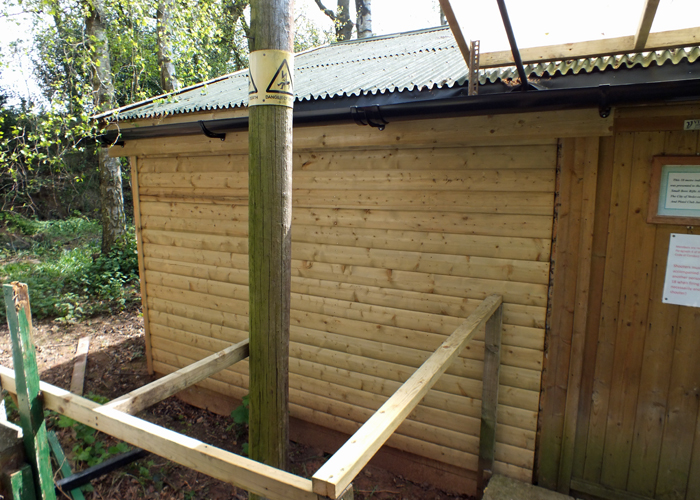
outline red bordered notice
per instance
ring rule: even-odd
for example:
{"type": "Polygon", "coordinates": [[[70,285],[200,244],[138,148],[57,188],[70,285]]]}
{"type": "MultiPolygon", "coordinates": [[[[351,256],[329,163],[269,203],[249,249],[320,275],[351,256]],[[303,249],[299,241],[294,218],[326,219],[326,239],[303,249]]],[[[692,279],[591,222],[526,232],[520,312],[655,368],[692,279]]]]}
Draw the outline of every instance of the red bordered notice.
{"type": "Polygon", "coordinates": [[[664,303],[695,307],[700,307],[700,235],[677,234],[673,233],[670,238],[668,258],[662,301],[664,303]]]}

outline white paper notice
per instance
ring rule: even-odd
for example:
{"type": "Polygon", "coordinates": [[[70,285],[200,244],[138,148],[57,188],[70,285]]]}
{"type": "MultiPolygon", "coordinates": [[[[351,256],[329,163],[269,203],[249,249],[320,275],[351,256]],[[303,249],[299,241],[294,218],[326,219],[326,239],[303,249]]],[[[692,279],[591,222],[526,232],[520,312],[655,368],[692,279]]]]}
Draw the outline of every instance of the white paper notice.
{"type": "Polygon", "coordinates": [[[700,307],[700,235],[676,234],[671,234],[665,280],[662,301],[664,303],[695,307],[700,307]]]}
{"type": "Polygon", "coordinates": [[[694,210],[700,208],[700,173],[692,172],[686,173],[669,173],[668,178],[665,208],[669,209],[694,210]]]}

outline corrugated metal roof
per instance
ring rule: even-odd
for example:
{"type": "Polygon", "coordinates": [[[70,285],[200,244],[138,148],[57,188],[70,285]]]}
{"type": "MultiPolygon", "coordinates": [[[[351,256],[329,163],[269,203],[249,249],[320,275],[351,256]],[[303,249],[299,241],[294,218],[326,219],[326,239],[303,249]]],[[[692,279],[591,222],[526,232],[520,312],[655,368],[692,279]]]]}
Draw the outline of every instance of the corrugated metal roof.
{"type": "MultiPolygon", "coordinates": [[[[426,30],[338,43],[309,50],[295,56],[295,89],[297,101],[331,98],[341,96],[355,96],[416,89],[421,90],[465,85],[468,75],[468,70],[452,34],[447,26],[426,30]]],[[[217,110],[246,106],[248,95],[248,69],[171,94],[123,108],[117,114],[119,119],[146,118],[199,111],[217,110]]],[[[638,66],[647,67],[651,64],[677,64],[685,59],[692,63],[700,57],[700,47],[626,55],[612,56],[526,65],[526,72],[537,77],[571,74],[638,66]]],[[[514,66],[481,70],[479,78],[481,84],[494,83],[501,80],[518,78],[514,66]]]]}

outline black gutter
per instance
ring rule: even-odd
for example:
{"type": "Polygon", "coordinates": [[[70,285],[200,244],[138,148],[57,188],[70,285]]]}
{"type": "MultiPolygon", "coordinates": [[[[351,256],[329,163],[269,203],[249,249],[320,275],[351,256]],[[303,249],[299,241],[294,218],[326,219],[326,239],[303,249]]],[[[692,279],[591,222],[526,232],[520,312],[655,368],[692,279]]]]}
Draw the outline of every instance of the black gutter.
{"type": "MultiPolygon", "coordinates": [[[[542,90],[534,92],[516,92],[470,96],[456,96],[443,99],[423,100],[391,104],[304,110],[302,106],[295,108],[293,118],[295,126],[309,126],[344,122],[349,123],[384,125],[394,122],[407,120],[539,111],[548,111],[597,107],[602,117],[606,116],[612,106],[700,99],[700,79],[686,79],[673,81],[616,85],[601,85],[593,87],[542,90]]],[[[123,141],[152,138],[202,134],[203,126],[212,134],[222,134],[248,129],[248,117],[234,118],[123,129],[120,134],[115,130],[108,131],[100,138],[104,145],[114,145],[123,141]]]]}
{"type": "Polygon", "coordinates": [[[497,0],[498,5],[504,26],[511,49],[511,52],[515,63],[521,83],[519,90],[523,91],[523,92],[528,90],[529,86],[526,72],[525,72],[522,60],[516,41],[505,3],[505,0],[497,0]]]}

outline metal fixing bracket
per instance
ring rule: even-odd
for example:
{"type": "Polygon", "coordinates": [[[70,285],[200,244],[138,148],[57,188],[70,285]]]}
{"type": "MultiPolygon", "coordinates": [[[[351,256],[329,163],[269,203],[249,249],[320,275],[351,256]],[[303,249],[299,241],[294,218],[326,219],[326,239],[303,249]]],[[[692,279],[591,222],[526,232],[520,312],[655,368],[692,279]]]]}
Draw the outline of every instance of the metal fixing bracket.
{"type": "Polygon", "coordinates": [[[224,133],[216,133],[211,131],[205,126],[204,121],[201,120],[198,122],[201,128],[203,133],[206,137],[213,138],[218,138],[222,140],[220,141],[225,141],[226,134],[224,133]]]}
{"type": "Polygon", "coordinates": [[[389,123],[382,117],[379,105],[372,105],[374,106],[359,107],[355,106],[351,107],[351,114],[357,125],[367,125],[378,128],[380,131],[384,130],[386,125],[389,123]]]}
{"type": "Polygon", "coordinates": [[[606,118],[610,115],[611,111],[611,107],[609,103],[609,97],[610,85],[600,85],[599,88],[600,92],[599,109],[599,114],[601,118],[606,118]]]}

